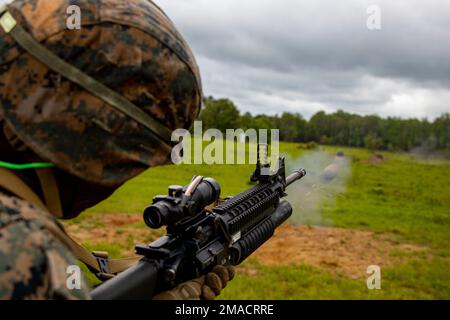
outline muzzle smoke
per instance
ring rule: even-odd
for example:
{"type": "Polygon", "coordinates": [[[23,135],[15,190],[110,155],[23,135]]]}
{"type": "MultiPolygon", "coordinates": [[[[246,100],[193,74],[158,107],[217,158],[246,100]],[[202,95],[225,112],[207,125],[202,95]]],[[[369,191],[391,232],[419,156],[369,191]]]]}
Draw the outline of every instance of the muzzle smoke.
{"type": "Polygon", "coordinates": [[[307,173],[306,177],[299,183],[295,184],[288,189],[288,195],[287,200],[293,205],[293,215],[290,221],[294,223],[298,223],[312,225],[333,225],[332,221],[324,216],[324,209],[334,205],[337,197],[345,193],[348,179],[351,175],[351,163],[350,159],[340,152],[334,155],[320,151],[314,151],[295,159],[287,159],[288,168],[286,172],[302,167],[306,169],[307,173]]]}

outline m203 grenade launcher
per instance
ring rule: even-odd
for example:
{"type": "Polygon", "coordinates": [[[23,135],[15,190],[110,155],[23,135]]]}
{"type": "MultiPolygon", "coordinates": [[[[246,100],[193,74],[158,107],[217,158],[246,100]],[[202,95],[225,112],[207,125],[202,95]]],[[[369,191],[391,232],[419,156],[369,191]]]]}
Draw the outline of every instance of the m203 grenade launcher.
{"type": "Polygon", "coordinates": [[[271,173],[268,162],[261,164],[258,151],[258,159],[256,169],[251,178],[255,185],[235,196],[220,202],[219,198],[221,190],[219,183],[214,179],[197,176],[186,186],[170,186],[168,195],[154,197],[153,202],[144,212],[144,221],[151,228],[156,229],[166,225],[168,233],[150,244],[135,246],[136,254],[144,256],[137,264],[93,290],[92,295],[94,299],[146,299],[160,292],[174,287],[178,284],[198,277],[207,273],[216,265],[239,265],[273,235],[275,229],[291,216],[293,207],[284,199],[287,186],[307,175],[304,169],[297,170],[286,178],[284,158],[278,158],[278,169],[271,173]]]}

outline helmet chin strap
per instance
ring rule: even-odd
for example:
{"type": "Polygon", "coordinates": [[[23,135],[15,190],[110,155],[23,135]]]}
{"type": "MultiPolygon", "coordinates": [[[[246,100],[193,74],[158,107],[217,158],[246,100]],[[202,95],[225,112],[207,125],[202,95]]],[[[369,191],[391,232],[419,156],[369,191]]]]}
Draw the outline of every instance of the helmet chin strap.
{"type": "Polygon", "coordinates": [[[13,193],[23,199],[31,202],[42,209],[46,210],[59,219],[63,216],[62,212],[62,208],[59,191],[55,178],[51,169],[52,164],[46,163],[14,164],[0,161],[0,187],[13,193]],[[22,170],[23,169],[35,169],[41,188],[45,200],[45,204],[35,192],[13,172],[10,169],[22,170]]]}
{"type": "Polygon", "coordinates": [[[59,190],[55,177],[51,169],[47,168],[39,168],[35,170],[37,175],[40,182],[42,192],[43,192],[46,204],[49,211],[51,213],[58,218],[62,218],[63,216],[61,201],[59,190]]]}
{"type": "MultiPolygon", "coordinates": [[[[61,204],[57,184],[51,169],[45,168],[40,168],[36,170],[45,198],[45,204],[35,192],[12,171],[8,169],[0,167],[0,187],[14,194],[20,198],[32,203],[46,212],[50,212],[54,216],[62,216],[61,204]]],[[[90,270],[94,272],[99,279],[103,280],[111,278],[116,274],[125,270],[138,262],[141,258],[140,255],[122,259],[109,259],[106,252],[91,252],[82,246],[68,235],[60,224],[51,223],[47,223],[47,227],[50,232],[73,252],[78,259],[87,265],[90,270]]]]}
{"type": "Polygon", "coordinates": [[[11,171],[7,169],[0,167],[0,187],[14,194],[20,198],[32,203],[41,209],[48,211],[45,205],[40,198],[30,187],[15,174],[11,171]]]}
{"type": "MultiPolygon", "coordinates": [[[[52,171],[50,168],[54,167],[53,163],[41,162],[37,162],[20,164],[3,161],[0,161],[0,186],[22,198],[33,203],[39,207],[48,211],[56,217],[61,218],[62,216],[62,209],[59,191],[57,184],[52,171]],[[37,194],[13,172],[9,170],[28,170],[30,169],[34,169],[39,180],[40,186],[45,199],[45,205],[37,194]]],[[[12,148],[20,152],[26,150],[26,146],[25,145],[2,119],[0,117],[0,124],[3,129],[3,134],[7,141],[8,141],[12,148]]]]}
{"type": "MultiPolygon", "coordinates": [[[[19,164],[2,161],[0,161],[0,188],[10,192],[23,200],[33,203],[37,207],[58,218],[62,218],[63,214],[60,195],[55,177],[51,168],[55,166],[50,163],[33,163],[19,164]],[[38,196],[35,191],[26,184],[14,171],[34,169],[39,181],[44,199],[38,196]]],[[[121,259],[109,259],[106,252],[91,252],[82,246],[68,235],[60,224],[48,223],[47,227],[50,232],[73,252],[78,259],[88,266],[88,267],[99,279],[103,280],[108,279],[134,265],[142,258],[138,256],[121,259]]]]}

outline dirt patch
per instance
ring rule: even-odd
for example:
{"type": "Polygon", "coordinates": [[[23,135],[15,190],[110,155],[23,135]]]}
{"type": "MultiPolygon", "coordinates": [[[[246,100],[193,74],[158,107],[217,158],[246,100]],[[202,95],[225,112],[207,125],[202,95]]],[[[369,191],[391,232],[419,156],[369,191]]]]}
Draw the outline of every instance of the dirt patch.
{"type": "Polygon", "coordinates": [[[116,244],[122,249],[121,251],[125,256],[129,256],[132,251],[135,244],[140,243],[150,242],[163,235],[164,229],[157,230],[153,230],[145,226],[141,215],[115,213],[113,214],[99,214],[83,219],[81,223],[66,225],[65,227],[69,234],[77,241],[81,243],[88,243],[93,245],[106,243],[111,244],[116,244]]]}
{"type": "Polygon", "coordinates": [[[378,265],[382,268],[401,262],[401,257],[390,254],[395,249],[407,252],[414,252],[426,250],[426,248],[411,244],[398,244],[384,236],[374,234],[373,232],[338,228],[284,225],[277,230],[274,236],[256,252],[255,256],[265,265],[286,265],[302,263],[321,267],[333,272],[341,272],[353,278],[367,277],[366,270],[369,265],[378,265]]]}
{"type": "Polygon", "coordinates": [[[143,221],[142,215],[134,214],[103,214],[101,215],[100,215],[102,220],[105,225],[116,226],[120,226],[139,223],[142,223],[143,221]]]}
{"type": "Polygon", "coordinates": [[[376,153],[371,155],[363,162],[376,165],[384,163],[386,161],[386,157],[382,154],[378,154],[376,153]]]}
{"type": "MultiPolygon", "coordinates": [[[[253,254],[263,265],[283,265],[306,264],[320,267],[335,273],[342,273],[354,278],[367,277],[366,270],[369,265],[379,265],[381,268],[403,262],[402,255],[393,255],[392,252],[399,250],[406,253],[423,251],[427,248],[412,244],[400,244],[392,240],[386,235],[379,235],[369,231],[337,228],[284,225],[277,229],[273,237],[253,254]]],[[[86,218],[81,223],[65,226],[69,233],[79,242],[87,242],[92,245],[105,243],[112,244],[119,244],[122,256],[129,256],[134,244],[153,241],[164,234],[165,229],[153,230],[144,226],[141,214],[100,214],[86,218]]],[[[256,269],[241,268],[242,272],[254,277],[259,273],[256,269]]]]}

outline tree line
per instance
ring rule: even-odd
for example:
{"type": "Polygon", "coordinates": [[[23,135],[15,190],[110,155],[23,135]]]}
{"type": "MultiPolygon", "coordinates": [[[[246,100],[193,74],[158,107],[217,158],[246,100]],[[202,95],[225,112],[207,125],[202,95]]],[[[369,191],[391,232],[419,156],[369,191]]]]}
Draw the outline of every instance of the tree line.
{"type": "Polygon", "coordinates": [[[280,115],[271,116],[262,114],[254,115],[247,113],[242,114],[233,102],[228,99],[216,99],[208,96],[204,101],[204,106],[199,119],[203,121],[203,128],[215,128],[221,130],[224,134],[226,129],[280,129],[280,141],[303,142],[314,142],[322,144],[361,147],[384,150],[409,150],[419,147],[436,150],[443,149],[450,149],[450,114],[446,113],[432,121],[425,119],[404,119],[393,117],[383,118],[376,115],[370,115],[364,116],[348,113],[340,110],[330,114],[320,111],[315,114],[307,121],[301,114],[285,112],[280,115]]]}

